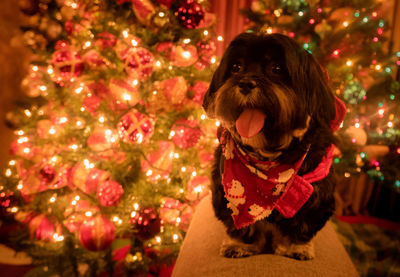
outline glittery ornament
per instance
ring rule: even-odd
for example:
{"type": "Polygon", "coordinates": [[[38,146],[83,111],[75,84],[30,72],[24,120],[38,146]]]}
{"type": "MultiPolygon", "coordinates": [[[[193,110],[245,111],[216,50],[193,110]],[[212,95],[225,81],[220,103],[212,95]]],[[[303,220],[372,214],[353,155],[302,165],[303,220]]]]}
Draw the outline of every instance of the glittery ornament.
{"type": "Polygon", "coordinates": [[[19,202],[12,191],[6,192],[2,191],[0,194],[0,217],[4,219],[11,217],[13,213],[11,209],[14,207],[18,206],[19,202]]]}
{"type": "Polygon", "coordinates": [[[79,54],[63,42],[59,45],[64,45],[64,47],[60,46],[58,48],[54,53],[51,60],[51,64],[55,70],[55,81],[60,84],[64,84],[64,82],[69,81],[73,78],[81,75],[84,69],[84,65],[81,58],[79,54]]]}
{"type": "Polygon", "coordinates": [[[180,119],[172,126],[173,135],[172,136],[172,140],[179,148],[186,149],[195,146],[199,140],[201,136],[201,131],[198,122],[194,120],[180,119]]]}
{"type": "Polygon", "coordinates": [[[124,192],[123,188],[122,187],[118,182],[109,180],[111,181],[106,181],[101,183],[98,189],[97,194],[98,199],[101,205],[104,206],[110,207],[111,206],[116,206],[119,202],[124,192]]]}
{"type": "Polygon", "coordinates": [[[121,58],[124,63],[127,74],[132,78],[137,79],[147,78],[152,74],[153,70],[154,59],[151,52],[145,48],[141,47],[131,47],[124,50],[121,54],[121,58]]]}
{"type": "Polygon", "coordinates": [[[151,118],[144,114],[139,112],[135,109],[133,109],[130,111],[121,118],[118,124],[118,128],[121,139],[128,143],[138,143],[147,142],[152,135],[154,130],[153,124],[151,118]]]}
{"type": "Polygon", "coordinates": [[[131,218],[131,222],[134,226],[137,232],[136,234],[139,239],[143,240],[147,240],[154,237],[156,235],[160,232],[161,228],[161,221],[157,213],[154,208],[145,208],[137,212],[135,216],[131,218]]]}
{"type": "Polygon", "coordinates": [[[79,238],[82,245],[87,249],[91,251],[101,251],[106,249],[110,247],[115,238],[115,227],[113,223],[106,217],[101,215],[98,215],[89,219],[81,225],[79,233],[79,238]]]}
{"type": "Polygon", "coordinates": [[[45,164],[41,170],[40,169],[40,173],[39,171],[41,179],[46,183],[49,183],[53,181],[55,177],[56,172],[55,171],[54,166],[50,165],[51,164],[45,164]]]}
{"type": "Polygon", "coordinates": [[[200,22],[204,17],[204,11],[201,5],[201,4],[198,3],[192,0],[181,1],[179,8],[175,14],[180,24],[189,29],[196,29],[198,26],[200,22]]]}

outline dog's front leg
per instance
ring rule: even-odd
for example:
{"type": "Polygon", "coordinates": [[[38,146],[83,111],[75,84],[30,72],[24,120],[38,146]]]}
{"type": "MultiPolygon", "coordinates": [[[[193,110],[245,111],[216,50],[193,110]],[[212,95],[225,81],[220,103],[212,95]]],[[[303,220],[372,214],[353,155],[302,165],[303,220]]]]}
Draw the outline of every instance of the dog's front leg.
{"type": "Polygon", "coordinates": [[[259,243],[248,244],[231,238],[224,240],[221,246],[220,251],[221,256],[223,256],[229,258],[237,258],[246,257],[262,253],[263,246],[259,243]]]}
{"type": "Polygon", "coordinates": [[[299,260],[310,260],[314,258],[315,254],[314,245],[312,241],[306,242],[308,243],[298,244],[289,242],[289,240],[285,239],[284,239],[279,242],[276,242],[274,249],[275,254],[284,256],[292,258],[299,260]]]}

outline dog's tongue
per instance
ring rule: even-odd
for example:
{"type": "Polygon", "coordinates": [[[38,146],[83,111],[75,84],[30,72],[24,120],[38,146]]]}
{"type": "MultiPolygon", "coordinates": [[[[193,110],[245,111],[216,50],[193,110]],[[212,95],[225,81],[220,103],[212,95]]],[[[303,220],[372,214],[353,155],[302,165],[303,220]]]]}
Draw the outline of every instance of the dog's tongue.
{"type": "Polygon", "coordinates": [[[236,127],[237,131],[242,137],[246,138],[250,138],[258,134],[262,128],[263,127],[266,115],[261,111],[256,109],[248,109],[244,110],[236,121],[236,127]]]}

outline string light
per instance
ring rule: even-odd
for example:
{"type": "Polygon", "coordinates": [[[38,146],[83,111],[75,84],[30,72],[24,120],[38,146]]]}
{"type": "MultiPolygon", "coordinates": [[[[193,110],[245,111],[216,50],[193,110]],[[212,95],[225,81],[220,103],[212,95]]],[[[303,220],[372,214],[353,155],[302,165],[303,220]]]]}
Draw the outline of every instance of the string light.
{"type": "Polygon", "coordinates": [[[206,36],[209,34],[208,30],[204,30],[203,34],[206,36]]]}
{"type": "Polygon", "coordinates": [[[127,30],[123,30],[122,33],[122,34],[124,38],[128,38],[129,35],[127,30]]]}
{"type": "Polygon", "coordinates": [[[32,114],[29,110],[25,109],[24,112],[27,117],[31,117],[32,115],[32,114]]]}
{"type": "Polygon", "coordinates": [[[304,14],[304,12],[303,11],[299,11],[298,14],[301,18],[304,14]]]}
{"type": "Polygon", "coordinates": [[[7,168],[5,172],[5,176],[8,177],[9,177],[13,174],[12,173],[11,169],[7,168]]]}
{"type": "Polygon", "coordinates": [[[86,211],[85,214],[86,217],[90,217],[94,214],[90,211],[86,211]]]}
{"type": "Polygon", "coordinates": [[[343,24],[344,27],[348,27],[349,24],[348,21],[344,21],[343,24]]]}
{"type": "Polygon", "coordinates": [[[16,161],[14,160],[10,160],[9,162],[9,166],[10,165],[12,166],[16,164],[16,161]]]}
{"type": "Polygon", "coordinates": [[[22,190],[23,186],[23,185],[21,181],[17,186],[17,188],[18,190],[22,190]]]}
{"type": "Polygon", "coordinates": [[[183,40],[184,45],[185,44],[189,44],[191,41],[191,39],[189,38],[187,38],[183,40]]]}
{"type": "Polygon", "coordinates": [[[32,71],[37,72],[39,70],[38,66],[34,65],[36,66],[32,66],[32,71]]]}
{"type": "Polygon", "coordinates": [[[218,36],[217,39],[218,41],[222,42],[224,40],[222,36],[218,36]]]}
{"type": "Polygon", "coordinates": [[[352,64],[353,64],[351,60],[348,60],[347,59],[346,64],[348,67],[352,66],[352,64]]]}
{"type": "Polygon", "coordinates": [[[136,47],[137,45],[138,47],[138,42],[134,39],[132,39],[131,42],[132,46],[136,47]]]}

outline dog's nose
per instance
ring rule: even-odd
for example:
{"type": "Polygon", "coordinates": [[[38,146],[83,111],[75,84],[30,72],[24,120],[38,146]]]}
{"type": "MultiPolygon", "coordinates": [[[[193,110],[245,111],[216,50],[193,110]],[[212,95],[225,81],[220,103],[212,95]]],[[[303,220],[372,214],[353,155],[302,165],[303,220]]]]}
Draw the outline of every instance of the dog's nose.
{"type": "Polygon", "coordinates": [[[257,84],[254,80],[241,80],[238,85],[240,87],[241,91],[241,93],[246,95],[252,92],[253,89],[256,88],[257,84]]]}

